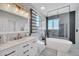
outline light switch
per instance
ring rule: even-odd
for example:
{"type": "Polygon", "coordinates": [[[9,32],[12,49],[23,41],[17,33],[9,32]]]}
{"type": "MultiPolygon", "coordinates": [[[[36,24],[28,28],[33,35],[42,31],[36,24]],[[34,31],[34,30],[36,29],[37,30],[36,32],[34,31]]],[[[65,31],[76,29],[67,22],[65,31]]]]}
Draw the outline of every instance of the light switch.
{"type": "Polygon", "coordinates": [[[78,32],[78,29],[76,29],[76,32],[78,32]]]}

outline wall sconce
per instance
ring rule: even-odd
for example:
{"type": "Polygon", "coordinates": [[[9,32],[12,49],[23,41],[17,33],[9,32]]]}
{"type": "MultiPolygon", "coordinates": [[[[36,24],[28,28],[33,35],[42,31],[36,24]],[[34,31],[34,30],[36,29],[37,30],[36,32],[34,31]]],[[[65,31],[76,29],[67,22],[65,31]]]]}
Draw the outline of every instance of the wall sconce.
{"type": "Polygon", "coordinates": [[[18,6],[17,8],[16,6],[16,12],[20,11],[19,10],[18,6]]]}
{"type": "Polygon", "coordinates": [[[16,7],[16,12],[18,12],[21,8],[21,6],[20,8],[17,4],[16,7]]]}
{"type": "Polygon", "coordinates": [[[24,14],[24,11],[22,11],[22,14],[24,14]]]}
{"type": "Polygon", "coordinates": [[[6,3],[7,4],[2,4],[3,8],[2,9],[9,12],[16,14],[21,16],[28,17],[28,13],[26,11],[23,7],[18,5],[18,4],[6,3]]]}

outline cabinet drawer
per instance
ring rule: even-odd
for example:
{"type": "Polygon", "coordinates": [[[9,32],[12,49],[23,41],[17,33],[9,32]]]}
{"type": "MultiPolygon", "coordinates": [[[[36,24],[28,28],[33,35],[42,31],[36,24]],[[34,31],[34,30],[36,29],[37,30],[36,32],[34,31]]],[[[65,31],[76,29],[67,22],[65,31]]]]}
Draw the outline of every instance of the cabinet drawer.
{"type": "Polygon", "coordinates": [[[32,44],[30,48],[30,54],[31,56],[35,56],[37,54],[38,48],[37,50],[37,45],[36,44],[32,44]]]}
{"type": "Polygon", "coordinates": [[[22,44],[19,46],[22,48],[27,48],[31,45],[30,44],[29,42],[26,42],[22,44]]]}
{"type": "Polygon", "coordinates": [[[16,53],[16,49],[14,48],[9,48],[0,52],[0,56],[16,56],[17,54],[16,53]]]}
{"type": "Polygon", "coordinates": [[[28,53],[30,48],[30,43],[26,42],[21,44],[20,43],[18,51],[20,52],[20,56],[26,56],[30,54],[28,53]]]}
{"type": "Polygon", "coordinates": [[[23,52],[23,56],[30,56],[30,50],[26,50],[24,51],[23,52]]]}
{"type": "Polygon", "coordinates": [[[31,45],[37,42],[38,41],[34,39],[28,42],[32,44],[31,45]]]}
{"type": "Polygon", "coordinates": [[[27,43],[24,43],[20,45],[20,49],[22,53],[25,51],[30,49],[30,43],[26,42],[27,43]]]}

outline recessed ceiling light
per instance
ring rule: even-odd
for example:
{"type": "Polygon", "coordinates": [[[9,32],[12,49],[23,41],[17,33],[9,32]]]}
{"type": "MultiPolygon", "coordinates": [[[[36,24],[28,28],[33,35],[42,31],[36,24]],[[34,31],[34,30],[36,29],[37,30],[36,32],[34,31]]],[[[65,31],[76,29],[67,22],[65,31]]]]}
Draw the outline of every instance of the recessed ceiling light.
{"type": "Polygon", "coordinates": [[[10,4],[8,4],[8,7],[10,7],[10,4]]]}
{"type": "Polygon", "coordinates": [[[46,8],[45,7],[41,7],[41,10],[45,10],[46,8]]]}

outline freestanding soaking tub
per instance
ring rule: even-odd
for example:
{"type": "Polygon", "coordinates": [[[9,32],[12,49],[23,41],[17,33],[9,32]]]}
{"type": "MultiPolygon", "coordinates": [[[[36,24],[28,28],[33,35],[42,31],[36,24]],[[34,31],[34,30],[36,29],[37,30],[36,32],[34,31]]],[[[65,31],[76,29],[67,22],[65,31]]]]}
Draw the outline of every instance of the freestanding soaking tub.
{"type": "Polygon", "coordinates": [[[49,48],[53,49],[57,51],[57,55],[61,54],[58,52],[68,52],[72,45],[72,42],[67,40],[54,38],[46,38],[46,43],[47,43],[46,47],[49,48]]]}

